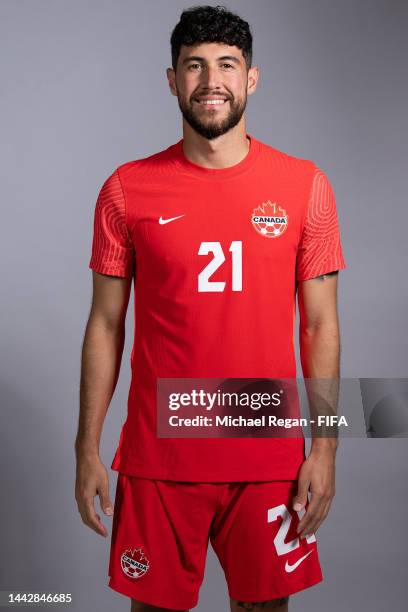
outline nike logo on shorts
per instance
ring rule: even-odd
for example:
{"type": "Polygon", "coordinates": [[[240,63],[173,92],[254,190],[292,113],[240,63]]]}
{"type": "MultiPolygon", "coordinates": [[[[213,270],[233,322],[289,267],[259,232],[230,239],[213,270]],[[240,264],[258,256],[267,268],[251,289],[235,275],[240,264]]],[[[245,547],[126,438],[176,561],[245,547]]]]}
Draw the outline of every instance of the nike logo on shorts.
{"type": "Polygon", "coordinates": [[[285,571],[288,573],[292,572],[309,556],[313,551],[314,550],[310,551],[302,557],[296,561],[293,565],[290,565],[287,560],[285,566],[285,571]]]}
{"type": "Polygon", "coordinates": [[[186,215],[183,214],[172,218],[164,219],[163,218],[161,215],[159,219],[159,224],[162,225],[166,224],[170,222],[178,219],[186,215]]]}

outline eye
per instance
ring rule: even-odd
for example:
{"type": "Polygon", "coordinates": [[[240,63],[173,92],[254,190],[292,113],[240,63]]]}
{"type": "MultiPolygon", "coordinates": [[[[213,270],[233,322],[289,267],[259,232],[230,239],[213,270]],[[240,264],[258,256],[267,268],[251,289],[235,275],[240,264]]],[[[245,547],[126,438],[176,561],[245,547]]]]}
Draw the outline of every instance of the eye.
{"type": "Polygon", "coordinates": [[[193,63],[195,64],[190,64],[188,67],[189,71],[190,69],[194,69],[194,67],[197,67],[201,65],[198,63],[193,63]]]}
{"type": "Polygon", "coordinates": [[[226,66],[232,68],[234,67],[230,64],[228,63],[223,63],[222,66],[226,66]]]}

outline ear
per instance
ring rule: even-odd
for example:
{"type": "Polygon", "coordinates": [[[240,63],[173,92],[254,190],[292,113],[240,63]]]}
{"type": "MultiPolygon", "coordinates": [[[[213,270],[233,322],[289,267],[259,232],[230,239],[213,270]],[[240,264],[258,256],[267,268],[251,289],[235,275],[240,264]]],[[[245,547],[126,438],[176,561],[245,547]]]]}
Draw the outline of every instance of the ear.
{"type": "Polygon", "coordinates": [[[177,96],[176,77],[175,72],[173,68],[167,68],[166,71],[169,86],[171,93],[175,96],[177,96]]]}
{"type": "Polygon", "coordinates": [[[258,66],[253,66],[249,69],[248,73],[247,94],[249,95],[253,94],[256,90],[257,85],[260,71],[258,66]]]}

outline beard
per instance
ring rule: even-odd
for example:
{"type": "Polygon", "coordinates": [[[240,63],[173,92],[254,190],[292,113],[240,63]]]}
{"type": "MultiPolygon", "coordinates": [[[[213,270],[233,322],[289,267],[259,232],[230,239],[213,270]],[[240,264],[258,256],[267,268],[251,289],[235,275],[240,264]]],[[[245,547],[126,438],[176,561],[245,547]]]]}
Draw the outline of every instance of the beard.
{"type": "Polygon", "coordinates": [[[245,110],[247,102],[247,95],[239,101],[229,97],[225,104],[229,104],[229,110],[227,114],[224,118],[220,119],[215,116],[219,112],[211,113],[211,117],[201,118],[200,113],[199,105],[194,102],[188,103],[178,97],[178,102],[182,115],[191,128],[200,135],[208,140],[214,139],[226,133],[238,124],[245,110]]]}

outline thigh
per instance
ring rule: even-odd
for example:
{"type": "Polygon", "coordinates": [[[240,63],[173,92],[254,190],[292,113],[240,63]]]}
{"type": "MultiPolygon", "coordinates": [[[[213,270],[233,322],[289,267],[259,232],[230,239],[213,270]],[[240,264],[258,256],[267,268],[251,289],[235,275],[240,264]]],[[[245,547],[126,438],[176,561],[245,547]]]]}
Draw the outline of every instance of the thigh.
{"type": "Polygon", "coordinates": [[[182,483],[139,478],[119,473],[116,491],[109,565],[110,587],[140,603],[165,609],[185,610],[196,606],[199,589],[203,579],[208,540],[209,526],[212,518],[211,505],[211,490],[196,483],[182,483]]]}
{"type": "Polygon", "coordinates": [[[274,481],[251,483],[231,483],[227,485],[211,531],[211,542],[225,573],[230,597],[234,600],[242,602],[255,602],[268,601],[285,597],[320,582],[323,578],[318,556],[316,536],[300,540],[297,536],[296,529],[300,519],[299,514],[292,509],[292,500],[296,492],[297,481],[274,481]]]}

